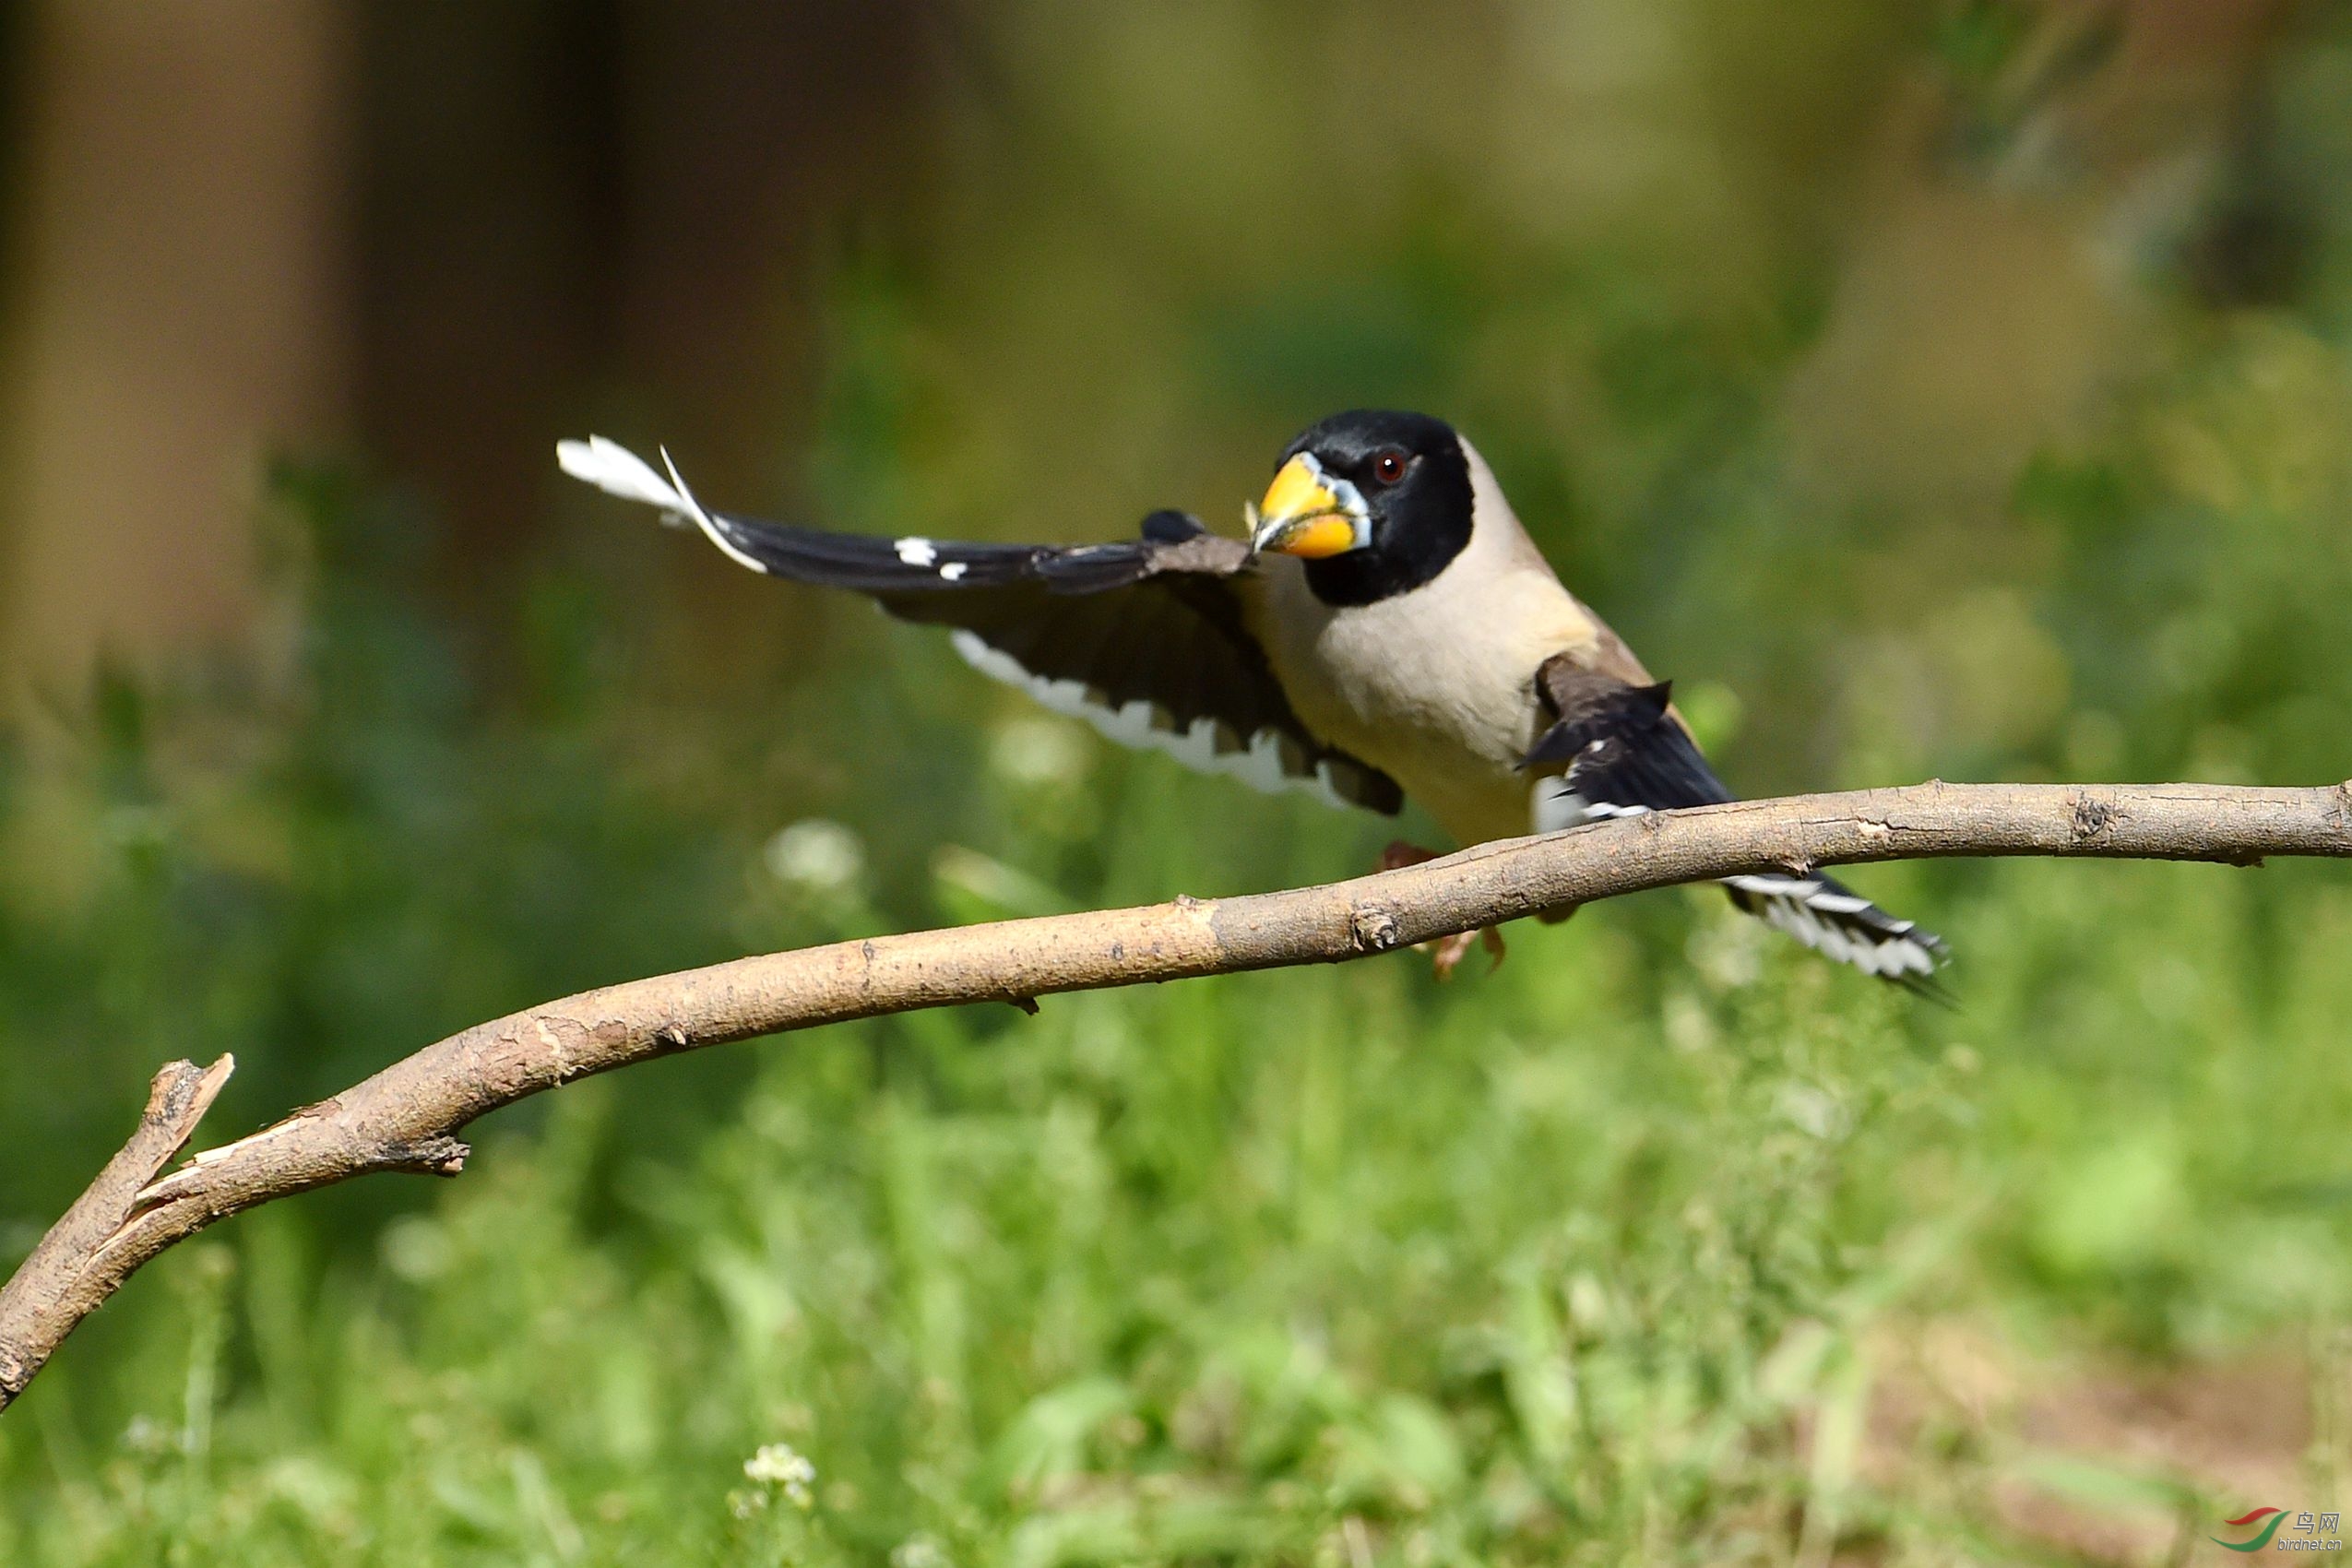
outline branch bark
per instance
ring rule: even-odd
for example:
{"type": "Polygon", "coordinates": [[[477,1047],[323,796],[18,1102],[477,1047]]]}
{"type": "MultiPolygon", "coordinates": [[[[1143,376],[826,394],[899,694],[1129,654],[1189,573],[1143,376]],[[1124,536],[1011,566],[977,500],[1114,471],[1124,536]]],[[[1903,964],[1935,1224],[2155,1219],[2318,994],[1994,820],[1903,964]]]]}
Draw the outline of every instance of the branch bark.
{"type": "Polygon", "coordinates": [[[1360,957],[1534,913],[1647,889],[1742,873],[1896,859],[2023,855],[2157,859],[2255,864],[2267,855],[2352,857],[2352,787],[1929,785],[1744,802],[1600,823],[1553,836],[1491,842],[1416,866],[1331,885],[1213,900],[1179,897],[1170,903],[878,937],[754,957],[601,988],[484,1023],[427,1047],[345,1091],[158,1177],[228,1077],[230,1057],[201,1072],[184,1061],[160,1071],[137,1133],[0,1290],[0,1409],[19,1395],[73,1328],[148,1260],[222,1218],[272,1200],[379,1170],[456,1175],[469,1151],[456,1134],[482,1114],[577,1078],[701,1046],[885,1014],[980,1002],[1027,1004],[1044,994],[1360,957]]]}

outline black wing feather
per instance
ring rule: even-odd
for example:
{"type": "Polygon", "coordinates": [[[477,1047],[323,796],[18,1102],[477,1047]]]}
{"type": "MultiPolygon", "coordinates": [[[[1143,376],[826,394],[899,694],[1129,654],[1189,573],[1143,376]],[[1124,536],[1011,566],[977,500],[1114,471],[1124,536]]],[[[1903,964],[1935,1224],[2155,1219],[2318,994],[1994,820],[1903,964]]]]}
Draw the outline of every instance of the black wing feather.
{"type": "Polygon", "coordinates": [[[1156,512],[1145,519],[1136,540],[1075,546],[985,543],[837,534],[704,509],[671,467],[667,479],[624,449],[600,439],[559,445],[559,460],[567,473],[695,525],[735,561],[770,576],[869,594],[896,617],[955,628],[958,651],[985,672],[1024,686],[1044,703],[1081,716],[1123,742],[1163,749],[1197,766],[1232,773],[1263,787],[1302,783],[1340,802],[1393,814],[1402,808],[1402,790],[1384,774],[1315,736],[1294,711],[1245,620],[1237,582],[1251,567],[1248,549],[1177,511],[1156,512]]]}
{"type": "MultiPolygon", "coordinates": [[[[1247,631],[1233,580],[1248,567],[1247,550],[1179,513],[1149,517],[1139,540],[1071,548],[827,535],[723,513],[712,517],[730,540],[776,576],[866,592],[898,619],[956,628],[1015,663],[1036,696],[1075,712],[1126,743],[1158,746],[1199,766],[1266,781],[1250,763],[1253,740],[1266,768],[1293,782],[1322,786],[1340,802],[1392,814],[1402,809],[1402,790],[1384,774],[1313,735],[1293,711],[1257,641],[1247,631]]],[[[968,659],[1003,679],[1013,675],[958,642],[968,659]]]]}

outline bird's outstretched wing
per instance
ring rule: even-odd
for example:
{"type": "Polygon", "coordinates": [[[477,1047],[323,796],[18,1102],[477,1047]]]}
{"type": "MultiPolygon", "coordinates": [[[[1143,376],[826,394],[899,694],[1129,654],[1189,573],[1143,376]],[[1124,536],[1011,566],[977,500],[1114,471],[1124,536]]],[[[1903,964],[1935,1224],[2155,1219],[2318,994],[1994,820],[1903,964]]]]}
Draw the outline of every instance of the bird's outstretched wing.
{"type": "MultiPolygon", "coordinates": [[[[1538,774],[1535,826],[1544,832],[1595,819],[1728,802],[1735,798],[1713,771],[1669,703],[1670,683],[1639,685],[1585,668],[1562,656],[1547,660],[1538,672],[1536,687],[1556,719],[1531,749],[1525,765],[1538,774]]],[[[1724,884],[1734,903],[1829,956],[1915,990],[1936,992],[1930,978],[1945,957],[1945,944],[1910,921],[1895,919],[1829,875],[1802,876],[1759,874],[1728,877],[1724,884]]]]}
{"type": "Polygon", "coordinates": [[[950,627],[956,649],[980,671],[1020,687],[1049,707],[1084,719],[1122,744],[1160,750],[1200,770],[1225,773],[1262,789],[1304,788],[1333,804],[1396,813],[1402,791],[1388,776],[1315,736],[1296,715],[1243,620],[1237,583],[1251,565],[1248,548],[1175,511],[1151,514],[1135,540],[1062,547],[835,534],[706,510],[664,455],[661,472],[615,443],[598,437],[558,444],[558,461],[567,474],[691,524],[739,565],[790,580],[864,592],[898,618],[950,627]]]}

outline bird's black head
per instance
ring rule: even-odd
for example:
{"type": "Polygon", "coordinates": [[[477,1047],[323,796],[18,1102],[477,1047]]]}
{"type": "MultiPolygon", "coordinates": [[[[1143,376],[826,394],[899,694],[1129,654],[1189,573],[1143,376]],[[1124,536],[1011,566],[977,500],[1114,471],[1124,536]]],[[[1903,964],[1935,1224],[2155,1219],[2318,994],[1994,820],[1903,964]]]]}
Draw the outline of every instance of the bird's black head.
{"type": "Polygon", "coordinates": [[[1455,431],[1443,421],[1413,412],[1352,410],[1324,420],[1297,437],[1282,454],[1275,480],[1256,509],[1252,529],[1255,549],[1304,557],[1306,580],[1317,597],[1333,605],[1362,605],[1409,591],[1433,579],[1467,544],[1472,529],[1473,499],[1468,460],[1455,431]]]}

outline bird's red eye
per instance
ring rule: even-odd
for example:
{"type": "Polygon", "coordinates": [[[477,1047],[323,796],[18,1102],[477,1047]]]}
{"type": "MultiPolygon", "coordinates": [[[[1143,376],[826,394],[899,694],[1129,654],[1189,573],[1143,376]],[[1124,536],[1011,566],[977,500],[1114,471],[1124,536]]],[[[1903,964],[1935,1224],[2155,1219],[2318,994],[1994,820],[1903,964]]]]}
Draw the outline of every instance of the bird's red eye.
{"type": "Polygon", "coordinates": [[[1400,452],[1394,450],[1380,452],[1372,460],[1372,477],[1380,483],[1385,485],[1396,483],[1404,475],[1408,465],[1407,457],[1400,452]]]}

